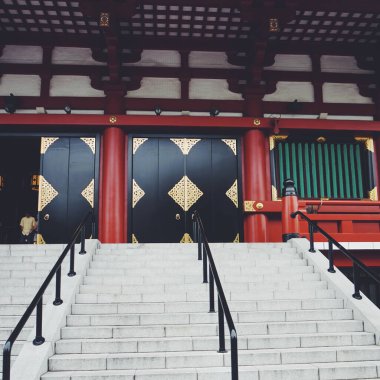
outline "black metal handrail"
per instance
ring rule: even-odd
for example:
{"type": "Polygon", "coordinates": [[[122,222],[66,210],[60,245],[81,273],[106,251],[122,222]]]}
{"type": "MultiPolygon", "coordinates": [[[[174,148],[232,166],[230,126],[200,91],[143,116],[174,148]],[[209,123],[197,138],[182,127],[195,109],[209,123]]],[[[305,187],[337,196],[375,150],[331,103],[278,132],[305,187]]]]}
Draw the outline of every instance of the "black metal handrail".
{"type": "Polygon", "coordinates": [[[61,265],[67,254],[70,250],[70,267],[68,276],[72,277],[76,275],[74,266],[75,247],[75,243],[80,233],[81,247],[79,254],[86,254],[85,247],[85,242],[86,224],[91,216],[92,237],[96,234],[94,232],[95,221],[93,212],[91,210],[83,219],[73,234],[69,242],[65,248],[54,266],[37,292],[35,296],[16,326],[10,335],[3,348],[3,380],[10,380],[11,358],[11,351],[14,343],[34,310],[36,308],[36,335],[33,341],[33,345],[40,345],[44,343],[45,339],[42,334],[42,320],[43,296],[54,275],[56,276],[56,286],[55,299],[52,304],[56,306],[63,304],[61,297],[61,265]]]}
{"type": "Polygon", "coordinates": [[[198,260],[203,260],[203,283],[208,283],[207,270],[207,266],[209,273],[209,296],[210,312],[215,312],[214,283],[215,281],[218,295],[218,312],[219,334],[219,348],[218,352],[223,353],[227,352],[225,346],[224,318],[226,319],[230,334],[231,354],[231,380],[238,380],[238,340],[237,333],[225,296],[223,289],[215,264],[209,245],[204,229],[202,221],[198,212],[194,210],[193,217],[193,235],[194,241],[198,243],[198,260]],[[209,263],[207,265],[207,258],[209,263]]]}
{"type": "Polygon", "coordinates": [[[354,291],[353,298],[360,300],[362,297],[360,294],[360,282],[359,269],[360,269],[369,276],[380,286],[380,279],[375,272],[374,272],[361,261],[356,257],[354,256],[345,248],[330,235],[309,218],[301,211],[298,211],[291,214],[291,217],[294,218],[298,215],[303,219],[308,222],[309,231],[310,239],[310,245],[309,252],[315,252],[314,241],[314,232],[320,232],[328,241],[329,246],[328,253],[329,267],[327,270],[331,273],[335,273],[334,264],[333,245],[335,245],[348,259],[352,261],[353,265],[353,275],[354,291]]]}

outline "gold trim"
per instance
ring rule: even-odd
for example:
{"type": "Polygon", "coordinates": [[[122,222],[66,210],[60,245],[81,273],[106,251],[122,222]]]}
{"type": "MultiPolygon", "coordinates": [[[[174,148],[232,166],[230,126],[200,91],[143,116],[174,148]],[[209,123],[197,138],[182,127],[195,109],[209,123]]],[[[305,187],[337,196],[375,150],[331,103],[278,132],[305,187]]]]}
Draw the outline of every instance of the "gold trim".
{"type": "Polygon", "coordinates": [[[116,123],[117,121],[117,117],[116,116],[112,116],[109,118],[109,122],[112,124],[116,123]]]}
{"type": "Polygon", "coordinates": [[[43,210],[48,204],[52,202],[55,197],[59,194],[49,182],[41,175],[40,176],[40,182],[39,180],[40,186],[38,204],[38,210],[39,212],[43,210]]]}
{"type": "Polygon", "coordinates": [[[260,126],[261,125],[261,121],[258,119],[254,119],[253,123],[255,127],[256,126],[260,126]]]}
{"type": "Polygon", "coordinates": [[[271,189],[272,191],[272,201],[276,201],[279,200],[278,197],[278,192],[276,187],[272,185],[271,189]]]}
{"type": "Polygon", "coordinates": [[[81,138],[81,139],[91,150],[94,155],[95,155],[96,145],[96,139],[94,138],[81,138]]]}
{"type": "Polygon", "coordinates": [[[193,241],[188,233],[185,233],[180,241],[180,243],[193,243],[193,241]]]}
{"type": "Polygon", "coordinates": [[[184,155],[188,155],[190,151],[201,139],[189,139],[185,138],[181,139],[171,138],[170,140],[177,145],[184,155]]]}
{"type": "Polygon", "coordinates": [[[132,239],[132,244],[136,244],[139,243],[135,235],[135,234],[132,233],[132,237],[131,241],[132,239]]]}
{"type": "Polygon", "coordinates": [[[319,143],[325,143],[327,141],[326,137],[322,136],[319,137],[315,140],[319,143]]]}
{"type": "Polygon", "coordinates": [[[136,205],[141,199],[145,194],[145,193],[140,187],[134,179],[133,178],[132,189],[132,207],[134,208],[136,205]]]}
{"type": "Polygon", "coordinates": [[[53,143],[59,139],[60,138],[46,137],[42,137],[41,140],[41,145],[40,152],[41,154],[45,154],[48,149],[53,143]]]}
{"type": "Polygon", "coordinates": [[[191,207],[193,205],[203,196],[203,192],[186,176],[185,176],[167,193],[184,211],[188,211],[191,207]]]}
{"type": "Polygon", "coordinates": [[[257,203],[256,205],[256,209],[259,210],[263,209],[264,207],[263,203],[257,203]]]}
{"type": "Polygon", "coordinates": [[[372,201],[377,201],[378,199],[377,186],[376,186],[371,190],[369,191],[368,196],[369,194],[369,199],[372,201]]]}
{"type": "Polygon", "coordinates": [[[371,152],[374,153],[374,143],[373,138],[369,137],[355,137],[355,139],[356,141],[364,143],[366,149],[371,152]]]}
{"type": "Polygon", "coordinates": [[[225,193],[228,198],[235,204],[236,208],[238,208],[238,191],[237,180],[235,180],[231,187],[225,193]]]}
{"type": "Polygon", "coordinates": [[[237,155],[236,140],[234,139],[221,139],[221,141],[222,141],[231,149],[235,156],[237,155]]]}
{"type": "Polygon", "coordinates": [[[81,195],[87,200],[91,207],[92,208],[94,208],[94,179],[92,179],[85,189],[81,192],[81,195]]]}
{"type": "Polygon", "coordinates": [[[233,239],[233,243],[239,243],[240,241],[240,235],[238,232],[234,240],[233,239]]]}
{"type": "Polygon", "coordinates": [[[148,140],[148,138],[133,138],[133,154],[135,154],[137,150],[144,142],[148,140]]]}
{"type": "Polygon", "coordinates": [[[46,243],[43,237],[39,232],[37,235],[36,244],[46,244],[46,243]]]}
{"type": "Polygon", "coordinates": [[[256,211],[254,207],[255,201],[244,201],[244,211],[247,212],[254,212],[256,211]]]}
{"type": "Polygon", "coordinates": [[[275,148],[276,144],[277,140],[278,141],[286,140],[288,137],[288,135],[271,135],[269,138],[270,147],[270,151],[271,151],[275,148]]]}

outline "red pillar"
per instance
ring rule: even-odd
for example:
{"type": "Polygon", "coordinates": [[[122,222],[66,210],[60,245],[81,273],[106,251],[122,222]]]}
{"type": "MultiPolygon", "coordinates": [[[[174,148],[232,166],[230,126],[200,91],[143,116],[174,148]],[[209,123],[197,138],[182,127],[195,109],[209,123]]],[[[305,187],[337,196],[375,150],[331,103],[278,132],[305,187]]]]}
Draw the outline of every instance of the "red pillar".
{"type": "Polygon", "coordinates": [[[121,243],[126,241],[125,236],[126,232],[125,227],[125,138],[123,130],[117,127],[108,127],[105,131],[103,137],[102,182],[101,181],[102,191],[102,213],[100,216],[100,222],[101,226],[99,240],[104,243],[121,243]]]}
{"type": "MultiPolygon", "coordinates": [[[[125,143],[126,139],[125,134],[122,128],[115,126],[108,126],[104,132],[102,142],[102,165],[101,188],[101,206],[99,218],[100,229],[99,230],[99,238],[102,243],[121,243],[126,242],[126,177],[126,147],[125,143]]],[[[125,91],[121,88],[113,88],[106,91],[106,114],[116,115],[117,120],[117,114],[124,113],[124,99],[125,91]]]]}
{"type": "MultiPolygon", "coordinates": [[[[268,199],[268,181],[270,181],[270,174],[267,169],[266,160],[267,153],[265,148],[266,146],[265,136],[263,132],[259,130],[249,130],[244,137],[244,199],[250,201],[260,201],[268,199]]],[[[266,242],[268,237],[267,226],[267,215],[258,213],[250,213],[245,215],[244,223],[245,239],[246,242],[266,242]]]]}

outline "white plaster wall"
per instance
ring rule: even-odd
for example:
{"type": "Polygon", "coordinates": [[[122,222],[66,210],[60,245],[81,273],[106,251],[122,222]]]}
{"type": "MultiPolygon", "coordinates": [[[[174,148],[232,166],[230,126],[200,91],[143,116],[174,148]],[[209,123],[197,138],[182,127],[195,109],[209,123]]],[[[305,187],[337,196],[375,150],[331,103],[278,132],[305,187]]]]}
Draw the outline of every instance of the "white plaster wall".
{"type": "Polygon", "coordinates": [[[269,95],[265,95],[263,99],[265,101],[276,101],[291,102],[296,99],[300,102],[313,102],[314,98],[313,85],[309,82],[293,82],[279,81],[277,84],[277,88],[275,92],[269,95]]]}
{"type": "Polygon", "coordinates": [[[8,63],[29,64],[42,64],[42,58],[43,54],[42,47],[36,46],[6,45],[3,50],[3,54],[0,57],[0,63],[8,63]]]}
{"type": "Polygon", "coordinates": [[[37,75],[29,75],[7,74],[2,75],[4,76],[0,76],[0,96],[8,95],[11,93],[16,96],[40,96],[41,78],[37,75]]]}
{"type": "Polygon", "coordinates": [[[140,61],[136,63],[124,63],[123,66],[135,66],[156,67],[181,67],[181,60],[180,55],[178,51],[160,50],[143,50],[140,61]]]}
{"type": "Polygon", "coordinates": [[[323,101],[326,103],[345,103],[368,104],[374,104],[371,98],[364,97],[360,95],[358,87],[356,84],[344,83],[324,83],[322,87],[323,97],[323,101]]]}
{"type": "Polygon", "coordinates": [[[52,77],[50,88],[50,96],[57,96],[88,97],[104,97],[105,95],[103,91],[97,90],[91,87],[91,82],[89,77],[85,76],[56,75],[52,77]]]}
{"type": "Polygon", "coordinates": [[[222,68],[220,69],[228,68],[243,69],[243,67],[230,64],[227,60],[227,54],[223,52],[210,52],[196,51],[192,51],[189,55],[189,67],[194,68],[222,68]]]}
{"type": "Polygon", "coordinates": [[[348,73],[373,73],[373,71],[367,70],[363,70],[358,67],[355,57],[351,56],[332,56],[323,55],[321,58],[321,71],[324,72],[348,73]]]}
{"type": "Polygon", "coordinates": [[[275,63],[271,66],[265,67],[264,70],[281,71],[299,71],[308,72],[312,71],[312,64],[310,56],[306,55],[297,55],[275,54],[275,63]]]}
{"type": "Polygon", "coordinates": [[[189,99],[205,99],[228,100],[241,100],[243,99],[241,94],[237,94],[230,91],[229,92],[227,80],[221,79],[191,79],[189,85],[189,99]]]}
{"type": "Polygon", "coordinates": [[[92,57],[92,53],[90,48],[63,47],[54,47],[52,54],[52,64],[73,65],[106,65],[106,63],[95,61],[92,57]]]}
{"type": "Polygon", "coordinates": [[[141,87],[138,89],[127,93],[126,97],[131,98],[153,98],[180,99],[181,95],[181,85],[179,79],[175,78],[160,78],[144,77],[141,82],[141,87]]]}

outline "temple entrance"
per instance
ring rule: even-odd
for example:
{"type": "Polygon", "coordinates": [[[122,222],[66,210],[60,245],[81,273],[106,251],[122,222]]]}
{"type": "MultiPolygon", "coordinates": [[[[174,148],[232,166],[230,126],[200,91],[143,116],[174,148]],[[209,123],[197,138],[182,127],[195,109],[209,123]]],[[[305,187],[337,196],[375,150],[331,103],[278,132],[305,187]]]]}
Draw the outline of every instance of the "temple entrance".
{"type": "Polygon", "coordinates": [[[36,137],[0,137],[0,244],[13,244],[19,242],[20,230],[19,223],[23,215],[28,212],[37,219],[38,197],[38,177],[40,169],[40,138],[36,137]]]}
{"type": "Polygon", "coordinates": [[[130,211],[131,219],[129,239],[133,242],[190,242],[192,233],[192,212],[197,209],[203,218],[205,229],[210,241],[217,242],[229,242],[238,241],[241,234],[239,208],[240,198],[239,194],[238,145],[236,139],[207,138],[175,138],[133,137],[132,142],[132,148],[130,185],[131,205],[130,211]]]}

